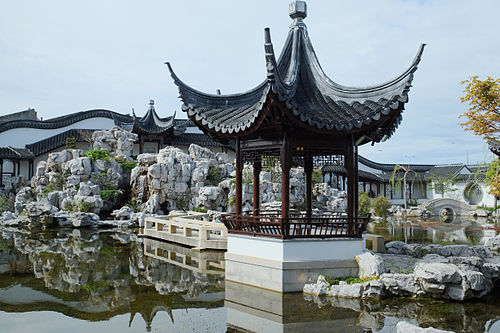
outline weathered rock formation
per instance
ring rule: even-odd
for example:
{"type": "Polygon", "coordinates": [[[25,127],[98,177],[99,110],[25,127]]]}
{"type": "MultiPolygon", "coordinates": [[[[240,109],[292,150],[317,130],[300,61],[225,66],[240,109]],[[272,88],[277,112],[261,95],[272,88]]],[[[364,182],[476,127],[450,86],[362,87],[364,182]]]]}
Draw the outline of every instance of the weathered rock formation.
{"type": "MultiPolygon", "coordinates": [[[[404,256],[413,256],[421,259],[415,260],[415,266],[406,271],[386,273],[393,264],[383,262],[392,256],[387,257],[369,252],[364,253],[356,257],[359,267],[359,278],[366,279],[372,277],[370,281],[359,283],[348,284],[342,281],[337,285],[330,285],[325,277],[319,276],[316,283],[304,285],[304,292],[316,295],[322,295],[344,297],[380,298],[386,296],[403,296],[461,300],[483,297],[492,290],[494,282],[500,278],[500,262],[494,258],[486,248],[479,246],[467,246],[453,245],[449,246],[431,245],[426,246],[433,252],[422,257],[422,250],[414,251],[415,248],[421,249],[420,244],[408,244],[409,249],[404,256]]],[[[399,253],[408,247],[396,243],[399,253]]]]}

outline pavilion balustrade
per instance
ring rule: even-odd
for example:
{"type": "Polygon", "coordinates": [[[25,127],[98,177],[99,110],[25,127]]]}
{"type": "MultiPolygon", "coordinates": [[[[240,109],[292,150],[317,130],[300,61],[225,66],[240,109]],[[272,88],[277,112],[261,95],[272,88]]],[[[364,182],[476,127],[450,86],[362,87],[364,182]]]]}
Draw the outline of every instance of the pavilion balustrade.
{"type": "Polygon", "coordinates": [[[235,214],[223,214],[221,217],[222,221],[230,234],[238,234],[286,239],[297,238],[337,238],[341,237],[354,238],[358,238],[362,237],[362,233],[366,230],[366,226],[370,219],[370,215],[359,216],[353,219],[349,219],[346,213],[338,212],[324,212],[320,215],[316,216],[311,216],[306,213],[295,213],[290,211],[288,217],[281,217],[281,211],[263,211],[259,216],[235,214]]]}

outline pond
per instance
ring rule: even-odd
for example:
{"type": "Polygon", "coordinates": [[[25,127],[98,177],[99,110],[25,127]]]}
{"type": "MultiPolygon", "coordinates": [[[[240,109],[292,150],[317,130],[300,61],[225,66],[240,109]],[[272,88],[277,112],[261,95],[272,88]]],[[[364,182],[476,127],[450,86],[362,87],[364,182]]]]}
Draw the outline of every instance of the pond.
{"type": "Polygon", "coordinates": [[[222,252],[196,251],[180,246],[137,237],[134,232],[115,230],[102,231],[92,230],[70,230],[30,231],[3,227],[0,232],[0,332],[7,332],[250,332],[395,332],[395,324],[402,319],[416,324],[461,332],[500,332],[500,295],[494,294],[479,301],[462,303],[452,303],[437,301],[390,299],[379,301],[311,297],[300,293],[285,295],[224,281],[224,261],[222,252]]]}
{"type": "Polygon", "coordinates": [[[484,219],[479,219],[456,217],[449,222],[444,222],[437,218],[420,218],[404,219],[391,217],[386,221],[369,223],[367,230],[371,233],[384,236],[385,242],[390,241],[403,241],[407,243],[438,244],[446,245],[451,244],[483,245],[486,239],[496,236],[500,231],[500,224],[484,219]]]}

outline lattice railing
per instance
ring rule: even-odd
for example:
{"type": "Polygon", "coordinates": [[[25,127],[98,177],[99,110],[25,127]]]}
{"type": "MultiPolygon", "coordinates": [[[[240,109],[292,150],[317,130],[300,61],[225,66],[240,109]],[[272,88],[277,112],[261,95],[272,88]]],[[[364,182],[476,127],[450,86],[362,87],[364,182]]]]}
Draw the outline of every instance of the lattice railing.
{"type": "Polygon", "coordinates": [[[297,238],[333,238],[342,237],[361,238],[363,233],[370,218],[369,214],[365,216],[361,216],[351,220],[344,214],[338,213],[332,213],[327,215],[315,216],[307,216],[300,214],[293,215],[287,218],[283,218],[276,212],[264,213],[259,216],[253,216],[229,214],[223,214],[221,218],[229,233],[278,238],[284,239],[297,238]]]}

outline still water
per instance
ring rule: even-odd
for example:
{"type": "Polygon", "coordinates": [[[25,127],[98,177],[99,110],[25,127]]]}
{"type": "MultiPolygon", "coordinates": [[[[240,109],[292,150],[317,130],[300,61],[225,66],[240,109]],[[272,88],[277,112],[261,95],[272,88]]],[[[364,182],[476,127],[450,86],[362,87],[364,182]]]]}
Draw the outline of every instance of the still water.
{"type": "Polygon", "coordinates": [[[395,332],[395,324],[402,319],[416,324],[461,332],[500,332],[500,293],[475,302],[457,303],[434,301],[395,299],[379,301],[311,297],[300,294],[281,294],[224,282],[224,261],[222,252],[193,251],[181,246],[139,238],[131,231],[65,230],[37,231],[3,228],[0,232],[0,332],[215,332],[395,332]]]}

